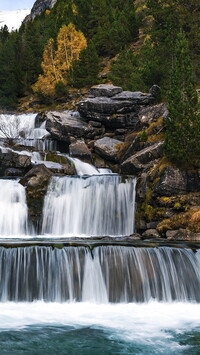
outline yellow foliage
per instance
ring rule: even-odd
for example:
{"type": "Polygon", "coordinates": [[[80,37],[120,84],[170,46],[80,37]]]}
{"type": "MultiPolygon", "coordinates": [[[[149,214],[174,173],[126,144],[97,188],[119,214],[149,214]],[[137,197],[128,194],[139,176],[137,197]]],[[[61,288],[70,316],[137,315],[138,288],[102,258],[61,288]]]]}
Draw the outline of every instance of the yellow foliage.
{"type": "Polygon", "coordinates": [[[32,87],[34,92],[39,92],[44,95],[51,96],[54,94],[55,83],[62,82],[67,85],[66,76],[67,72],[70,68],[73,62],[79,59],[80,52],[86,48],[87,44],[86,39],[82,32],[76,30],[74,24],[69,24],[68,26],[64,25],[61,27],[57,37],[57,50],[55,51],[54,45],[54,41],[51,37],[44,48],[42,65],[43,74],[39,76],[37,81],[32,87]]]}
{"type": "Polygon", "coordinates": [[[78,13],[76,4],[73,3],[72,6],[72,11],[74,15],[77,15],[78,13]]]}
{"type": "Polygon", "coordinates": [[[48,8],[45,12],[45,15],[49,15],[51,12],[48,8]]]}
{"type": "Polygon", "coordinates": [[[86,39],[81,31],[76,31],[75,26],[72,24],[67,25],[69,26],[63,25],[58,33],[57,40],[56,63],[56,64],[59,69],[62,79],[63,81],[65,73],[65,72],[69,70],[72,64],[72,62],[78,60],[81,51],[86,48],[87,44],[86,39]]]}
{"type": "Polygon", "coordinates": [[[200,209],[194,213],[191,217],[191,222],[194,223],[200,223],[200,209]]]}

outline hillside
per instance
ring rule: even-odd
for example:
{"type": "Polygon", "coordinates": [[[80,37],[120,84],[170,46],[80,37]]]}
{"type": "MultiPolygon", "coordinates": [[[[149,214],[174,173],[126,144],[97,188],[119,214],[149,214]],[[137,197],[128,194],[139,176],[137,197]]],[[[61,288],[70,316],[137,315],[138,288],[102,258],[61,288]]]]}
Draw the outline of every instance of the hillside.
{"type": "Polygon", "coordinates": [[[91,0],[45,1],[37,0],[28,16],[18,32],[8,34],[5,28],[0,30],[0,75],[1,79],[0,98],[0,109],[14,109],[23,98],[28,96],[27,104],[23,108],[38,108],[41,104],[45,107],[51,105],[58,106],[75,99],[79,90],[86,89],[95,84],[110,82],[121,86],[126,90],[140,90],[147,91],[154,83],[160,86],[164,98],[169,87],[169,77],[173,61],[175,37],[181,29],[185,34],[189,43],[190,55],[193,63],[194,79],[199,84],[199,58],[200,44],[199,25],[200,11],[198,1],[194,0],[189,6],[185,1],[179,0],[175,3],[171,0],[158,2],[151,0],[136,0],[133,5],[132,0],[127,0],[122,4],[120,0],[91,0]],[[67,64],[65,48],[69,47],[69,53],[76,52],[75,40],[66,42],[63,37],[70,35],[68,30],[72,24],[74,39],[81,35],[87,45],[79,49],[75,56],[70,54],[70,59],[67,64]]]}

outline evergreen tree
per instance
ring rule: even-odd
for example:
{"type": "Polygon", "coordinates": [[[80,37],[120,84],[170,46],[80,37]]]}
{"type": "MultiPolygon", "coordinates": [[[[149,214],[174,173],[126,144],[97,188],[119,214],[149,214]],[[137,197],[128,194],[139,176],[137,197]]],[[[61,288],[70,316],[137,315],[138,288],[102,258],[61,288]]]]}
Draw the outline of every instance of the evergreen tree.
{"type": "Polygon", "coordinates": [[[97,84],[98,80],[99,67],[99,58],[95,47],[93,43],[94,42],[90,42],[85,50],[83,50],[80,54],[80,56],[79,61],[74,62],[74,63],[70,71],[69,80],[69,84],[77,88],[88,87],[92,85],[97,84]]]}
{"type": "Polygon", "coordinates": [[[130,50],[124,49],[126,50],[121,51],[117,59],[111,66],[111,70],[109,74],[109,78],[113,83],[114,85],[118,85],[123,87],[124,90],[128,90],[132,91],[139,90],[144,90],[147,88],[146,87],[143,80],[142,80],[140,71],[138,69],[138,65],[137,58],[131,50],[130,50]]]}
{"type": "Polygon", "coordinates": [[[172,71],[171,74],[171,87],[168,94],[168,101],[169,117],[166,122],[166,132],[165,151],[168,158],[172,161],[178,164],[185,164],[196,163],[200,156],[200,114],[198,110],[198,99],[194,84],[192,68],[191,62],[189,54],[188,43],[183,32],[180,32],[177,37],[172,71]]]}

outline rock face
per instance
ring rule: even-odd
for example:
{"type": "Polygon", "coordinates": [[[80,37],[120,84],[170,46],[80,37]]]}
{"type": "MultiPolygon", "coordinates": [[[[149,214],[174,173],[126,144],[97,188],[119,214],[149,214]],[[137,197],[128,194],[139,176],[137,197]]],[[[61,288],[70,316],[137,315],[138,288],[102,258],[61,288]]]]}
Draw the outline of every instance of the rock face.
{"type": "Polygon", "coordinates": [[[0,170],[2,175],[4,175],[5,170],[8,168],[13,168],[20,169],[22,173],[26,172],[27,170],[31,168],[32,164],[31,163],[31,157],[27,155],[19,154],[11,150],[8,150],[8,151],[4,153],[0,152],[0,170]]]}
{"type": "Polygon", "coordinates": [[[182,194],[186,193],[187,189],[187,175],[185,171],[179,169],[174,167],[168,166],[165,170],[163,174],[158,182],[154,187],[154,194],[156,195],[165,196],[169,196],[178,194],[182,194]]]}
{"type": "Polygon", "coordinates": [[[41,164],[32,168],[20,181],[21,184],[26,187],[27,202],[29,213],[30,220],[31,220],[36,230],[39,228],[39,224],[41,223],[42,213],[44,198],[45,195],[48,187],[51,176],[53,175],[51,171],[42,164],[41,164]]]}
{"type": "Polygon", "coordinates": [[[154,97],[150,94],[146,94],[139,92],[135,92],[123,91],[121,87],[110,85],[101,84],[103,85],[94,86],[90,90],[90,96],[87,98],[79,102],[77,106],[78,107],[78,111],[83,119],[86,121],[94,121],[101,122],[105,127],[114,129],[117,128],[131,127],[135,124],[138,119],[138,112],[141,106],[145,106],[148,105],[154,101],[154,97]]]}
{"type": "Polygon", "coordinates": [[[33,20],[36,16],[41,14],[44,10],[53,8],[57,1],[58,0],[36,0],[31,10],[30,16],[29,14],[26,18],[25,17],[24,23],[26,23],[31,20],[33,20]]]}
{"type": "Polygon", "coordinates": [[[70,155],[71,157],[75,157],[79,158],[79,159],[87,162],[91,162],[92,160],[92,155],[89,149],[83,140],[78,140],[70,144],[69,149],[70,155]]]}
{"type": "Polygon", "coordinates": [[[163,150],[163,142],[159,142],[141,150],[126,160],[121,164],[121,169],[122,173],[126,174],[130,174],[134,175],[139,173],[140,172],[141,172],[148,167],[150,167],[155,159],[157,159],[161,157],[163,150]],[[150,164],[150,165],[147,164],[151,163],[150,164]]]}
{"type": "Polygon", "coordinates": [[[68,112],[58,112],[54,111],[56,112],[48,112],[46,115],[46,127],[47,131],[51,134],[52,138],[54,138],[60,141],[64,141],[68,143],[70,143],[70,138],[71,136],[79,138],[90,136],[90,134],[94,133],[94,128],[91,127],[86,123],[82,121],[78,118],[73,116],[68,112]]]}
{"type": "Polygon", "coordinates": [[[95,151],[96,152],[102,157],[112,161],[117,162],[119,161],[118,154],[119,149],[118,149],[117,145],[122,143],[121,141],[107,137],[105,137],[96,141],[94,145],[95,151]]]}
{"type": "Polygon", "coordinates": [[[144,108],[140,110],[139,115],[139,119],[142,124],[146,125],[151,123],[158,119],[160,117],[167,114],[167,106],[164,102],[160,104],[144,108]]]}
{"type": "Polygon", "coordinates": [[[94,86],[90,88],[89,94],[96,97],[103,96],[107,97],[111,97],[117,94],[122,92],[124,90],[120,87],[107,84],[99,84],[101,85],[94,86]]]}

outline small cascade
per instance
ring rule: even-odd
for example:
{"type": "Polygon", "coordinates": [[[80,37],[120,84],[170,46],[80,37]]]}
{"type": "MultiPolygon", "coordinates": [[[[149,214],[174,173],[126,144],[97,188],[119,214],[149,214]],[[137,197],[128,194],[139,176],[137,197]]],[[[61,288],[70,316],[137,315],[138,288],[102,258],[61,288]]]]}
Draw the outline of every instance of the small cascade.
{"type": "Polygon", "coordinates": [[[91,301],[99,303],[116,302],[146,302],[153,300],[168,302],[175,301],[184,302],[189,301],[200,302],[200,251],[195,253],[188,249],[164,248],[139,248],[112,246],[94,248],[91,254],[88,248],[80,247],[65,247],[61,249],[46,247],[33,246],[22,248],[0,248],[0,301],[27,301],[40,300],[61,302],[66,301],[91,301]]]}
{"type": "Polygon", "coordinates": [[[56,142],[51,139],[48,139],[49,133],[46,129],[46,121],[42,122],[39,127],[36,127],[36,118],[37,114],[26,114],[16,115],[4,114],[0,114],[0,138],[3,139],[13,138],[15,143],[20,144],[26,146],[30,146],[42,151],[47,150],[54,151],[58,148],[56,142]]]}
{"type": "Polygon", "coordinates": [[[133,222],[134,218],[135,180],[131,178],[123,179],[123,177],[116,175],[100,175],[85,178],[63,177],[53,177],[48,189],[44,203],[43,218],[43,226],[42,230],[43,234],[78,236],[82,235],[93,236],[105,236],[109,235],[114,236],[127,236],[132,234],[134,230],[133,222]]]}
{"type": "Polygon", "coordinates": [[[94,165],[84,162],[80,161],[79,159],[75,158],[67,157],[74,163],[77,174],[78,175],[80,176],[87,175],[111,174],[113,172],[109,169],[97,169],[94,165]]]}
{"type": "Polygon", "coordinates": [[[26,202],[25,188],[16,181],[12,180],[0,180],[0,212],[1,210],[0,217],[0,236],[7,236],[11,235],[14,236],[19,235],[23,235],[28,233],[28,212],[26,202]]]}

